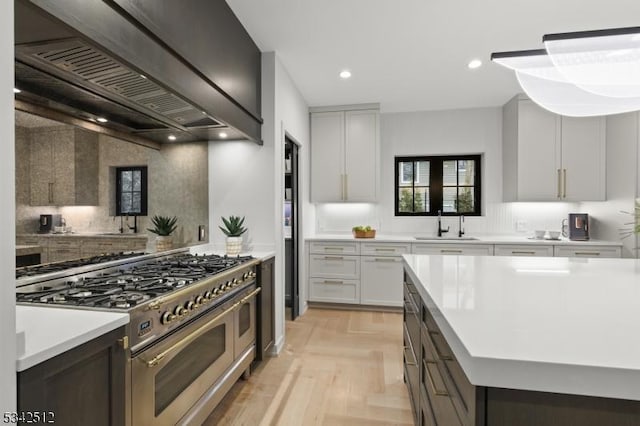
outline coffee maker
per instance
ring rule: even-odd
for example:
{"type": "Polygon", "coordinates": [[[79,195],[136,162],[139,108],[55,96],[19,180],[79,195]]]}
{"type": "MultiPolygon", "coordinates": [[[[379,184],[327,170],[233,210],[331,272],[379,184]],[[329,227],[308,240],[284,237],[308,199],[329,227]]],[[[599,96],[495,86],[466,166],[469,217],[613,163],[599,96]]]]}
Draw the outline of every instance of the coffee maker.
{"type": "Polygon", "coordinates": [[[589,240],[589,216],[585,213],[569,213],[568,218],[563,220],[563,235],[574,241],[582,241],[589,240]]]}
{"type": "Polygon", "coordinates": [[[58,215],[46,214],[41,214],[39,222],[39,229],[38,233],[47,233],[51,232],[54,228],[54,226],[60,226],[61,222],[61,215],[57,214],[58,215]]]}

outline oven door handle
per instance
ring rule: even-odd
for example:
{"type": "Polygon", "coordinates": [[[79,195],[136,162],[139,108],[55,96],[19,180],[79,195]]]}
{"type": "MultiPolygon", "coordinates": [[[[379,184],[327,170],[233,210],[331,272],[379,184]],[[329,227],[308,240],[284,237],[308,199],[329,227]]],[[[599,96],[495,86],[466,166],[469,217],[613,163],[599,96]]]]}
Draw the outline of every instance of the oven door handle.
{"type": "Polygon", "coordinates": [[[146,362],[147,367],[151,368],[159,365],[160,361],[168,355],[169,353],[179,349],[187,345],[200,334],[223,317],[235,310],[241,305],[245,303],[250,299],[255,296],[261,291],[260,286],[239,301],[235,303],[228,308],[188,335],[183,339],[161,352],[150,360],[146,362]]]}

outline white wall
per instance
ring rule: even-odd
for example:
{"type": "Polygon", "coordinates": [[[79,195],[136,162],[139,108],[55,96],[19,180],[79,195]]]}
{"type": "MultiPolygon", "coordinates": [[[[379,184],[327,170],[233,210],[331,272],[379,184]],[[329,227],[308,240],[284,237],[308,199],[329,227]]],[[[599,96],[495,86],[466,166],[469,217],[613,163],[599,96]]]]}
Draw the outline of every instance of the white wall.
{"type": "MultiPolygon", "coordinates": [[[[218,228],[221,216],[236,215],[245,216],[248,229],[245,239],[246,249],[258,251],[276,251],[275,276],[275,290],[276,342],[278,352],[284,341],[284,235],[283,212],[284,190],[284,141],[285,133],[299,143],[300,162],[302,213],[305,217],[302,222],[303,235],[313,233],[313,227],[305,222],[307,213],[314,210],[307,201],[309,189],[308,174],[309,161],[308,156],[309,125],[308,108],[302,96],[274,52],[262,53],[262,115],[264,122],[262,129],[263,146],[244,141],[209,142],[209,184],[210,240],[215,248],[224,248],[224,236],[218,228]]],[[[305,275],[304,264],[301,264],[301,276],[305,275]]],[[[300,300],[306,300],[306,295],[301,294],[300,300]]],[[[301,285],[301,293],[306,289],[301,285]]],[[[310,221],[313,225],[313,215],[310,221]]]]}
{"type": "MultiPolygon", "coordinates": [[[[468,234],[517,234],[516,222],[522,222],[524,226],[523,234],[531,234],[534,229],[560,230],[562,220],[570,211],[591,213],[593,238],[620,241],[619,229],[632,218],[619,210],[632,211],[634,197],[638,190],[638,113],[609,117],[607,123],[607,186],[608,200],[604,202],[576,203],[502,203],[502,156],[501,147],[502,109],[498,107],[457,110],[381,114],[381,198],[379,204],[318,204],[316,210],[316,233],[349,233],[352,226],[359,224],[375,226],[382,233],[415,235],[434,234],[437,228],[437,219],[432,217],[394,217],[394,157],[404,155],[427,155],[483,153],[482,171],[483,213],[482,217],[466,217],[465,228],[468,234]]],[[[625,257],[633,257],[636,238],[623,239],[625,257]]],[[[455,233],[458,227],[457,218],[443,218],[444,226],[450,226],[455,233]]]]}
{"type": "Polygon", "coordinates": [[[0,6],[0,52],[3,52],[0,62],[0,129],[0,159],[0,204],[5,207],[0,210],[0,235],[4,235],[0,240],[0,301],[0,378],[0,413],[15,411],[16,405],[16,355],[15,322],[15,253],[15,193],[14,136],[13,87],[14,81],[13,60],[13,1],[1,1],[0,6]]]}

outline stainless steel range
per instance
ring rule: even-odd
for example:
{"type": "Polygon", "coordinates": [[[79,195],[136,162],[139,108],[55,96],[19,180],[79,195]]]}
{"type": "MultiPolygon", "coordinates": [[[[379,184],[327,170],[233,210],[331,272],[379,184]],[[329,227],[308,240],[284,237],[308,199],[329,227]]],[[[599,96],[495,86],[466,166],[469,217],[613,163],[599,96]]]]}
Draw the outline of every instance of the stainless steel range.
{"type": "MultiPolygon", "coordinates": [[[[256,296],[260,290],[256,285],[256,266],[260,261],[249,257],[224,257],[212,255],[194,255],[183,252],[138,257],[111,267],[96,266],[91,270],[67,276],[35,282],[16,288],[18,304],[43,304],[81,309],[124,311],[130,314],[129,332],[130,360],[127,374],[131,384],[128,412],[133,425],[151,425],[195,424],[202,422],[241,374],[248,374],[251,361],[255,358],[256,296]]],[[[31,282],[38,279],[30,276],[31,282]]]]}

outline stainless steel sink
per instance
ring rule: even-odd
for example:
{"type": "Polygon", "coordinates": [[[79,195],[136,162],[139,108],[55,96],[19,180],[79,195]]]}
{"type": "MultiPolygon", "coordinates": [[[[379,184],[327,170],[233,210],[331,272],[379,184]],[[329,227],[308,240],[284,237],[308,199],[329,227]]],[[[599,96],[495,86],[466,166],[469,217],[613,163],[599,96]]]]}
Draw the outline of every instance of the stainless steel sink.
{"type": "Polygon", "coordinates": [[[421,236],[415,236],[413,237],[417,240],[430,241],[463,241],[478,240],[478,238],[472,237],[443,237],[421,236]]]}

